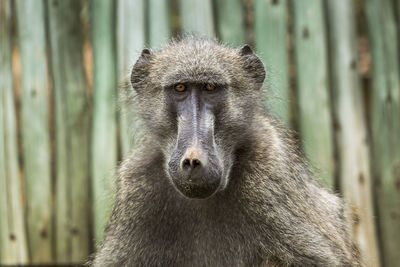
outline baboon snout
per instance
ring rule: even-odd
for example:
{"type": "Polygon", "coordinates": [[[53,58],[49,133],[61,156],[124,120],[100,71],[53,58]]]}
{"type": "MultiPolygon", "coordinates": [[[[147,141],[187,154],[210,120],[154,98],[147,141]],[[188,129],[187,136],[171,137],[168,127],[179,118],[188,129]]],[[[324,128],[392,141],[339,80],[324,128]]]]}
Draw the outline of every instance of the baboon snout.
{"type": "MultiPolygon", "coordinates": [[[[190,198],[206,198],[212,195],[219,188],[221,177],[221,166],[213,164],[213,153],[207,152],[205,151],[209,151],[196,144],[189,147],[182,153],[183,154],[177,163],[173,157],[169,164],[169,172],[173,182],[177,189],[184,195],[190,198]]],[[[179,150],[174,151],[179,153],[179,150]]]]}

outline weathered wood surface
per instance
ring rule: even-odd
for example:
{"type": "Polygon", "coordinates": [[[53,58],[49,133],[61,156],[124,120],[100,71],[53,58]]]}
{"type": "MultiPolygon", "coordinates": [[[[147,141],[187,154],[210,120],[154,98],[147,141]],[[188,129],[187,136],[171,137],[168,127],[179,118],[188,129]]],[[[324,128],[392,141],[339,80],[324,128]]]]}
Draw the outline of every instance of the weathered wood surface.
{"type": "MultiPolygon", "coordinates": [[[[131,93],[130,78],[130,74],[133,66],[145,45],[145,0],[119,0],[117,3],[117,23],[116,27],[117,57],[117,72],[119,79],[118,83],[122,90],[126,90],[126,93],[131,93]]],[[[134,145],[136,140],[134,135],[138,126],[135,122],[135,115],[130,109],[130,107],[125,106],[123,99],[121,99],[119,111],[120,119],[120,131],[122,156],[125,158],[134,145]]],[[[124,97],[123,92],[122,91],[120,97],[124,97]]]]}
{"type": "Polygon", "coordinates": [[[366,119],[366,108],[364,104],[364,96],[361,90],[359,74],[357,68],[357,48],[354,15],[355,17],[354,2],[345,0],[329,0],[327,4],[327,14],[329,19],[330,53],[332,77],[331,81],[333,94],[334,110],[336,121],[335,129],[337,145],[338,162],[337,166],[340,188],[347,202],[351,207],[349,211],[349,218],[353,221],[352,226],[353,239],[357,242],[369,266],[379,266],[379,259],[376,233],[374,225],[374,217],[369,148],[366,119]]]}
{"type": "Polygon", "coordinates": [[[15,103],[12,67],[12,46],[11,42],[12,38],[11,26],[12,22],[11,5],[10,1],[1,1],[0,4],[0,109],[0,210],[0,264],[23,264],[28,262],[28,255],[24,216],[23,195],[18,163],[17,132],[15,103]]]}
{"type": "MultiPolygon", "coordinates": [[[[2,105],[2,107],[0,110],[0,131],[2,134],[0,137],[0,211],[3,215],[0,221],[0,263],[8,263],[8,247],[10,242],[9,235],[10,230],[9,229],[8,217],[10,216],[9,214],[7,202],[7,190],[8,192],[6,173],[6,162],[5,149],[3,149],[5,146],[4,126],[4,118],[5,110],[2,105]]],[[[3,91],[0,91],[0,102],[3,106],[4,100],[4,95],[3,91]]],[[[0,76],[1,82],[3,77],[0,76]]]]}
{"type": "Polygon", "coordinates": [[[104,233],[104,229],[109,217],[113,200],[113,186],[114,178],[113,174],[117,164],[117,114],[116,110],[117,96],[117,88],[115,46],[114,30],[115,28],[115,1],[97,1],[91,5],[92,38],[94,63],[93,70],[94,74],[93,117],[91,151],[92,191],[93,199],[93,217],[94,237],[97,243],[102,240],[104,233]]]}
{"type": "Polygon", "coordinates": [[[53,261],[53,247],[51,243],[53,236],[52,218],[51,171],[49,121],[49,107],[48,103],[49,95],[49,77],[46,50],[45,21],[44,5],[42,1],[28,0],[15,1],[17,13],[18,35],[18,40],[21,56],[21,85],[22,97],[21,102],[22,114],[22,144],[24,175],[25,180],[28,241],[29,251],[32,263],[49,263],[53,261]]]}
{"type": "Polygon", "coordinates": [[[215,0],[216,16],[216,22],[218,33],[219,38],[222,42],[234,47],[238,47],[244,45],[246,39],[245,24],[245,18],[244,5],[243,1],[239,0],[215,0]]]}
{"type": "Polygon", "coordinates": [[[293,1],[294,13],[295,59],[297,79],[297,92],[298,100],[300,132],[303,146],[306,154],[313,166],[316,166],[321,177],[323,184],[332,189],[334,182],[334,159],[333,136],[333,126],[331,114],[331,106],[329,90],[328,63],[326,44],[326,34],[323,7],[323,1],[315,0],[305,0],[303,1],[293,1]]]}
{"type": "Polygon", "coordinates": [[[255,0],[255,40],[257,51],[265,65],[266,71],[266,78],[264,87],[266,91],[266,105],[274,115],[282,120],[289,126],[290,120],[289,85],[289,66],[288,57],[287,36],[288,32],[287,17],[288,9],[286,1],[275,1],[255,0]]]}
{"type": "Polygon", "coordinates": [[[215,29],[213,12],[211,0],[185,0],[180,2],[180,16],[182,29],[184,33],[195,34],[202,36],[211,37],[215,37],[215,29]]]}
{"type": "Polygon", "coordinates": [[[366,0],[366,11],[369,28],[372,56],[372,86],[370,106],[372,137],[372,167],[375,183],[376,200],[378,212],[378,224],[381,244],[381,251],[383,266],[398,266],[400,259],[400,179],[400,111],[399,46],[398,25],[395,19],[395,10],[392,0],[366,0]]]}
{"type": "Polygon", "coordinates": [[[151,48],[158,48],[167,43],[171,37],[171,21],[170,14],[171,16],[170,4],[169,6],[170,0],[149,0],[147,9],[148,11],[148,38],[149,38],[148,42],[151,48]]]}
{"type": "MultiPolygon", "coordinates": [[[[7,191],[6,170],[5,172],[6,166],[5,149],[2,148],[5,147],[4,142],[5,138],[2,134],[0,140],[0,199],[0,211],[3,215],[0,222],[0,263],[8,263],[9,259],[8,258],[8,253],[7,249],[9,245],[9,226],[8,219],[9,215],[7,203],[7,191]]],[[[5,132],[4,131],[4,124],[3,119],[5,111],[2,107],[0,110],[0,129],[1,133],[5,132]]],[[[0,96],[0,103],[3,104],[4,100],[4,96],[3,92],[0,96]]]]}
{"type": "Polygon", "coordinates": [[[80,0],[58,1],[47,1],[51,63],[55,113],[56,169],[55,190],[56,200],[55,204],[56,234],[55,242],[56,252],[56,262],[61,263],[82,262],[90,252],[91,241],[90,230],[90,215],[87,211],[91,208],[89,195],[90,189],[89,159],[90,155],[90,114],[89,97],[83,64],[83,41],[82,24],[80,18],[82,6],[80,0]]]}

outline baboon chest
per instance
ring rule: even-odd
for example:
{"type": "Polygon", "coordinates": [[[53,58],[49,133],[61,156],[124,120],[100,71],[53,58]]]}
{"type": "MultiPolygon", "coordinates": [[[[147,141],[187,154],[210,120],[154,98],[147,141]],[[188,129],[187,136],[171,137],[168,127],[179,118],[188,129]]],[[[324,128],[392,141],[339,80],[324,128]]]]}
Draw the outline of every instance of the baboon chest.
{"type": "Polygon", "coordinates": [[[153,254],[144,256],[143,260],[148,261],[145,263],[154,266],[254,266],[254,263],[260,263],[261,259],[258,253],[257,242],[256,238],[251,238],[251,233],[245,226],[240,217],[235,219],[229,215],[219,211],[209,213],[196,209],[185,209],[188,207],[184,207],[179,210],[174,210],[164,209],[158,215],[160,219],[158,223],[148,224],[144,224],[145,229],[139,230],[142,236],[146,233],[147,245],[141,249],[140,254],[144,255],[149,253],[153,254]]]}

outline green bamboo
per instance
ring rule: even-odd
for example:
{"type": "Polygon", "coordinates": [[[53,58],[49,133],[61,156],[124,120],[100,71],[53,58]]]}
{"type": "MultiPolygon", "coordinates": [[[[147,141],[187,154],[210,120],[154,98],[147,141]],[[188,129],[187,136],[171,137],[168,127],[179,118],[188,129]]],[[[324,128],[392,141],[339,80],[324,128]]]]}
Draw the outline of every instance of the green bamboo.
{"type": "Polygon", "coordinates": [[[0,8],[0,101],[1,105],[0,112],[0,151],[0,207],[1,211],[0,228],[1,235],[0,240],[0,264],[23,264],[28,262],[28,255],[23,205],[22,201],[23,197],[21,189],[21,179],[18,167],[17,136],[16,117],[14,99],[14,89],[11,58],[12,51],[11,44],[12,35],[11,30],[12,17],[11,12],[11,1],[0,1],[0,8]]]}
{"type": "Polygon", "coordinates": [[[286,1],[275,1],[255,0],[255,40],[257,51],[265,65],[267,74],[265,84],[267,90],[268,96],[266,103],[272,113],[289,125],[290,119],[289,90],[289,70],[288,59],[287,36],[287,15],[288,9],[286,1]]]}
{"type": "Polygon", "coordinates": [[[398,35],[394,12],[393,2],[389,0],[366,0],[366,11],[369,28],[373,63],[372,90],[370,104],[372,127],[372,153],[373,173],[376,180],[375,187],[378,212],[378,226],[380,231],[382,266],[397,266],[400,261],[400,240],[399,236],[400,222],[400,103],[400,95],[398,35]]]}
{"type": "Polygon", "coordinates": [[[326,43],[326,36],[323,6],[323,1],[317,0],[305,0],[301,1],[293,1],[294,9],[295,60],[297,75],[300,133],[303,141],[303,148],[312,165],[318,168],[323,184],[332,189],[334,180],[333,130],[332,124],[329,88],[326,43]]]}
{"type": "MultiPolygon", "coordinates": [[[[117,6],[117,36],[117,68],[119,79],[119,84],[125,85],[123,86],[126,94],[130,94],[132,89],[130,85],[130,73],[133,66],[145,44],[145,4],[144,0],[119,0],[117,6]]],[[[121,137],[121,149],[123,156],[126,156],[130,150],[134,147],[137,142],[137,139],[134,134],[138,126],[135,120],[135,116],[130,107],[125,106],[124,102],[121,101],[120,117],[121,137]]]]}
{"type": "Polygon", "coordinates": [[[374,222],[373,201],[370,166],[369,147],[367,141],[367,128],[365,118],[365,109],[360,84],[360,78],[357,71],[357,56],[354,2],[346,0],[329,0],[327,4],[329,21],[331,62],[335,117],[337,118],[336,137],[338,148],[338,166],[340,185],[341,190],[348,204],[352,206],[350,217],[358,219],[352,222],[353,239],[357,242],[364,257],[371,266],[379,266],[379,260],[377,242],[374,222]],[[354,211],[355,207],[359,212],[354,211]]]}
{"type": "Polygon", "coordinates": [[[22,97],[21,101],[22,111],[22,146],[26,192],[27,214],[27,224],[30,256],[33,263],[50,263],[52,259],[52,247],[53,232],[51,219],[52,215],[51,204],[51,188],[50,153],[48,96],[49,92],[48,77],[46,57],[46,44],[43,2],[32,0],[16,1],[19,44],[21,55],[21,85],[22,97]]]}
{"type": "Polygon", "coordinates": [[[116,117],[117,89],[114,28],[115,14],[115,2],[111,1],[91,1],[92,23],[92,35],[94,66],[94,88],[93,111],[92,144],[91,155],[93,202],[93,215],[94,236],[96,241],[101,241],[104,235],[104,229],[110,214],[113,201],[113,171],[116,167],[117,161],[117,130],[116,117]]]}
{"type": "Polygon", "coordinates": [[[184,33],[194,34],[211,38],[215,37],[214,22],[212,6],[211,0],[180,0],[180,13],[181,23],[182,29],[184,33]]]}
{"type": "Polygon", "coordinates": [[[51,56],[56,128],[55,126],[56,146],[56,262],[61,263],[82,262],[90,252],[90,244],[89,213],[87,212],[90,208],[89,195],[89,174],[90,128],[88,98],[82,55],[83,41],[82,26],[80,18],[81,5],[79,0],[61,1],[47,1],[51,56]]]}
{"type": "Polygon", "coordinates": [[[166,43],[170,39],[171,35],[170,6],[170,0],[149,0],[148,9],[149,16],[148,21],[149,26],[148,29],[149,42],[150,46],[154,48],[156,47],[160,47],[166,43]]]}
{"type": "Polygon", "coordinates": [[[216,11],[217,15],[216,17],[219,36],[219,39],[224,42],[235,47],[242,46],[245,42],[246,37],[245,30],[245,18],[243,2],[242,0],[216,0],[216,11]]]}

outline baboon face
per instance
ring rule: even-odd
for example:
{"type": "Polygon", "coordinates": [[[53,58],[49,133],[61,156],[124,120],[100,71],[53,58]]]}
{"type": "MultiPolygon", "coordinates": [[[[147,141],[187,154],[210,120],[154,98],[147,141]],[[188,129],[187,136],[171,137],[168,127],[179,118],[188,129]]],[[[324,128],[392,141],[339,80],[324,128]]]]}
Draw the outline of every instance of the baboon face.
{"type": "Polygon", "coordinates": [[[174,43],[162,51],[155,53],[145,49],[134,67],[131,78],[133,87],[137,91],[139,113],[147,126],[150,132],[157,135],[161,147],[165,155],[166,163],[164,167],[175,188],[187,198],[207,198],[227,186],[231,168],[235,158],[235,151],[249,133],[250,126],[255,108],[259,102],[259,91],[265,76],[264,68],[261,62],[248,46],[235,50],[226,48],[209,41],[190,39],[174,43]]]}

